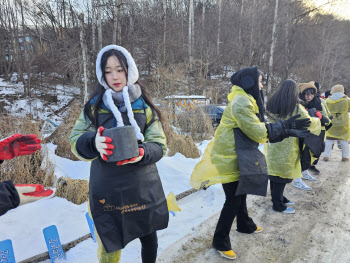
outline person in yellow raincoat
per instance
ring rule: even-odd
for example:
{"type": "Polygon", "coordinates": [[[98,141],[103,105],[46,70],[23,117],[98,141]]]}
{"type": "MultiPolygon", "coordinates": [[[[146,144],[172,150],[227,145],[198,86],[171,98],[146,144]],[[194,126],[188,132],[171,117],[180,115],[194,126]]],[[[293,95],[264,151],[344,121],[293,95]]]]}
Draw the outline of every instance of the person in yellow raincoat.
{"type": "MultiPolygon", "coordinates": [[[[312,135],[308,137],[303,140],[299,140],[299,146],[301,151],[300,155],[302,180],[301,178],[294,179],[293,185],[297,188],[304,190],[312,190],[302,179],[314,181],[318,180],[310,174],[309,169],[315,174],[319,174],[320,172],[315,166],[321,154],[324,150],[325,130],[330,124],[330,121],[328,117],[326,106],[322,102],[322,100],[315,82],[311,81],[307,83],[299,83],[298,86],[299,93],[300,103],[308,112],[311,117],[315,117],[320,119],[321,123],[321,132],[318,136],[312,135]]],[[[318,87],[320,85],[317,83],[318,87]]]]}
{"type": "MultiPolygon", "coordinates": [[[[295,213],[294,209],[287,206],[294,203],[288,199],[283,195],[286,184],[292,182],[293,179],[301,178],[301,164],[300,159],[301,153],[299,145],[299,138],[291,137],[280,142],[272,144],[268,144],[266,147],[266,157],[270,182],[270,187],[273,206],[273,210],[286,213],[295,213]]],[[[282,119],[287,119],[296,114],[301,115],[302,118],[307,118],[311,120],[311,123],[309,129],[311,133],[318,136],[321,131],[321,123],[319,117],[312,118],[304,107],[300,105],[298,97],[299,89],[293,80],[285,80],[277,91],[272,95],[267,104],[267,113],[271,121],[282,119]]]]}
{"type": "Polygon", "coordinates": [[[307,119],[297,119],[300,115],[295,116],[285,121],[280,121],[270,124],[264,124],[264,111],[262,91],[262,75],[256,66],[237,71],[231,78],[232,90],[228,97],[229,102],[224,112],[220,123],[215,132],[214,138],[207,147],[200,162],[195,167],[192,173],[190,182],[191,186],[197,189],[204,185],[206,187],[218,183],[222,184],[226,199],[214,234],[212,246],[223,256],[230,259],[237,258],[231,247],[229,235],[233,220],[237,215],[237,231],[244,233],[260,232],[262,228],[257,226],[248,215],[246,203],[247,194],[266,195],[268,178],[265,156],[258,149],[259,143],[274,142],[280,141],[289,136],[306,137],[310,132],[303,130],[311,122],[307,119]]]}
{"type": "Polygon", "coordinates": [[[349,149],[348,140],[350,140],[350,120],[349,116],[350,106],[350,99],[344,93],[344,86],[339,84],[331,87],[331,96],[326,99],[327,105],[331,115],[333,115],[332,126],[326,133],[326,142],[324,156],[323,161],[329,161],[330,155],[334,140],[339,140],[341,145],[342,155],[342,161],[349,161],[349,149]]]}

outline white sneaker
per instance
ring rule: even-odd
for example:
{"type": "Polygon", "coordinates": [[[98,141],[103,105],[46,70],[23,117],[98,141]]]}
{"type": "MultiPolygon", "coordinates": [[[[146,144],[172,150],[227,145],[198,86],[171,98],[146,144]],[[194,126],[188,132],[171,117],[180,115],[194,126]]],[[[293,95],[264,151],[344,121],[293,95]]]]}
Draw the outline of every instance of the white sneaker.
{"type": "Polygon", "coordinates": [[[299,179],[295,179],[293,183],[293,186],[300,189],[305,190],[311,190],[311,187],[307,186],[301,179],[302,178],[297,178],[299,179]]]}
{"type": "Polygon", "coordinates": [[[317,181],[317,179],[311,175],[309,171],[307,170],[303,171],[302,172],[302,179],[310,180],[311,181],[317,181]]]}

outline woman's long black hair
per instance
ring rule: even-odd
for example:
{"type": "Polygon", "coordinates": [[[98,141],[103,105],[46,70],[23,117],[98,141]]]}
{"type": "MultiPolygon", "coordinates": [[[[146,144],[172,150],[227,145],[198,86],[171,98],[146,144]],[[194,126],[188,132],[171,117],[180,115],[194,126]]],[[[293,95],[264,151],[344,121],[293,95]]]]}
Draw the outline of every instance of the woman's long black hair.
{"type": "Polygon", "coordinates": [[[268,101],[267,104],[267,111],[270,113],[276,114],[279,118],[285,118],[292,115],[296,106],[299,102],[297,84],[292,80],[285,80],[281,85],[279,89],[274,93],[268,101]]]}
{"type": "MultiPolygon", "coordinates": [[[[97,130],[98,126],[98,112],[101,105],[103,101],[102,99],[105,92],[105,88],[99,83],[93,93],[90,97],[88,101],[84,106],[84,114],[85,118],[89,120],[97,130]],[[97,97],[96,101],[92,105],[91,102],[93,98],[97,97]]],[[[126,74],[126,77],[128,77],[127,72],[128,66],[127,61],[124,55],[120,51],[112,49],[107,51],[102,55],[101,62],[101,68],[103,77],[106,83],[105,74],[105,70],[108,58],[111,56],[117,57],[123,69],[126,74]]],[[[141,90],[141,96],[147,105],[151,107],[152,113],[152,118],[154,118],[156,113],[159,120],[163,126],[163,118],[161,113],[159,109],[155,106],[150,97],[147,91],[141,82],[139,80],[135,83],[140,86],[141,90]]]]}

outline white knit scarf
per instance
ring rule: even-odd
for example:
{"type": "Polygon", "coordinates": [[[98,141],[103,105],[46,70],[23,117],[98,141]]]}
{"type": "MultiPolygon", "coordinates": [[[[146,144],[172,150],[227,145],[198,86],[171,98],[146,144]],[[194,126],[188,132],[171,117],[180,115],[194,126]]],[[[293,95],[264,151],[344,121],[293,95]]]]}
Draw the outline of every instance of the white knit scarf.
{"type": "MultiPolygon", "coordinates": [[[[127,110],[127,115],[129,119],[130,123],[134,128],[136,133],[136,138],[139,140],[144,141],[144,137],[137,123],[134,118],[134,115],[132,109],[128,89],[129,91],[129,86],[125,86],[123,89],[122,93],[125,104],[125,106],[127,110]]],[[[107,89],[103,96],[103,101],[106,106],[111,110],[117,122],[117,127],[121,127],[124,126],[123,120],[120,112],[114,102],[113,98],[112,93],[116,93],[111,88],[107,89]]]]}

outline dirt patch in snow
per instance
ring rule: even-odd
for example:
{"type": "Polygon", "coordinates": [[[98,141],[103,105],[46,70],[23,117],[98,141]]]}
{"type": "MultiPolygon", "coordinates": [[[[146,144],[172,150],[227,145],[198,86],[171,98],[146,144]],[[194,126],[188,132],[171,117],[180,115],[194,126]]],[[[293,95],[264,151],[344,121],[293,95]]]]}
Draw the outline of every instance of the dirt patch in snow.
{"type": "MultiPolygon", "coordinates": [[[[319,161],[317,168],[321,171],[320,175],[315,176],[318,180],[314,182],[304,181],[313,189],[310,191],[300,190],[288,184],[285,190],[285,196],[294,202],[293,208],[297,211],[294,215],[273,212],[270,193],[266,197],[248,196],[248,206],[249,214],[258,226],[263,227],[263,232],[258,234],[243,234],[236,232],[236,222],[233,223],[230,235],[232,247],[237,256],[236,262],[282,263],[291,262],[295,263],[312,262],[322,263],[331,262],[343,263],[350,262],[350,251],[348,247],[350,240],[350,162],[341,162],[341,151],[335,147],[329,162],[319,161]]],[[[193,263],[228,262],[230,261],[221,257],[211,246],[212,238],[219,215],[218,213],[196,228],[194,232],[184,237],[167,248],[158,258],[157,263],[178,263],[189,262],[193,263]]]]}

